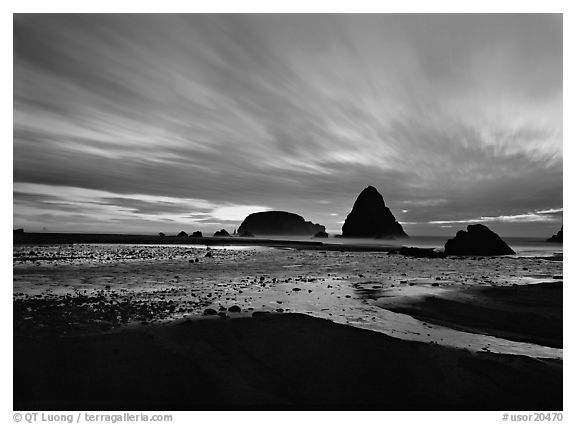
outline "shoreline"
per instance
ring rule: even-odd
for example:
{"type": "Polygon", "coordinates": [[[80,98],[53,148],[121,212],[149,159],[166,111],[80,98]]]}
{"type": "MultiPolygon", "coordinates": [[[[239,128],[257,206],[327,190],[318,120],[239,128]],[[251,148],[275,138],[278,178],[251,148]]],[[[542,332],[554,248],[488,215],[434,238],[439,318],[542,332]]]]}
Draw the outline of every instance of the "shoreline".
{"type": "Polygon", "coordinates": [[[208,247],[213,246],[257,246],[281,248],[290,248],[304,250],[317,250],[351,252],[388,252],[399,249],[396,245],[350,244],[324,243],[320,241],[292,240],[252,237],[192,237],[137,235],[111,234],[63,233],[22,233],[13,235],[13,245],[48,245],[81,244],[120,244],[143,245],[204,245],[208,247]]]}
{"type": "Polygon", "coordinates": [[[460,260],[413,258],[396,255],[329,252],[292,249],[207,249],[203,246],[117,246],[97,245],[14,246],[13,308],[14,408],[22,410],[239,410],[349,410],[562,410],[562,350],[483,335],[480,318],[494,316],[499,331],[511,321],[498,312],[507,311],[527,321],[521,331],[546,337],[548,330],[561,331],[561,326],[547,315],[562,313],[562,264],[531,258],[464,258],[460,260]],[[449,296],[458,313],[443,317],[445,327],[417,320],[409,312],[395,314],[376,303],[385,299],[408,308],[430,295],[449,296]],[[541,292],[554,286],[549,301],[541,292]],[[466,327],[465,332],[452,329],[450,323],[466,327]],[[557,284],[531,284],[525,282],[550,281],[557,284]],[[468,304],[483,306],[481,312],[468,304]]]}

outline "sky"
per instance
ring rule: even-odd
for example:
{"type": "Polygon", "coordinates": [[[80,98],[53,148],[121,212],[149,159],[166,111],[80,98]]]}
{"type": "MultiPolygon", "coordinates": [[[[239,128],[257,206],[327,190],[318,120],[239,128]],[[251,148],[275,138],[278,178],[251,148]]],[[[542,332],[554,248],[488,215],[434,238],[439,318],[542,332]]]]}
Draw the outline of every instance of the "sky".
{"type": "Polygon", "coordinates": [[[219,15],[197,14],[175,15],[14,15],[13,93],[13,227],[33,231],[142,233],[234,230],[250,212],[284,209],[326,226],[329,233],[337,235],[360,190],[373,184],[409,235],[450,235],[472,223],[483,223],[503,236],[549,236],[560,229],[563,214],[562,71],[562,15],[440,15],[357,14],[353,15],[219,15]]]}

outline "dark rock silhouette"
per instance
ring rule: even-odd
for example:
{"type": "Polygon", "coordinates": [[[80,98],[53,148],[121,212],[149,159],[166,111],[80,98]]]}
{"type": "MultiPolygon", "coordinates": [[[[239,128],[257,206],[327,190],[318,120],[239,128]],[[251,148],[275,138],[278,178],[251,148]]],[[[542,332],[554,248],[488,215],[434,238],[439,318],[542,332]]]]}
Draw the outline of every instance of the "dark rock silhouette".
{"type": "Polygon", "coordinates": [[[19,229],[14,229],[13,232],[13,234],[23,234],[24,232],[25,231],[21,228],[17,228],[19,229]]]}
{"type": "Polygon", "coordinates": [[[182,231],[178,233],[177,236],[178,237],[188,237],[188,234],[184,231],[182,231]]]}
{"type": "Polygon", "coordinates": [[[320,231],[313,236],[316,238],[327,238],[329,237],[328,233],[324,231],[320,231]]]}
{"type": "Polygon", "coordinates": [[[251,214],[245,218],[239,228],[239,233],[248,232],[257,235],[312,235],[325,230],[324,226],[307,221],[301,216],[293,213],[282,211],[269,211],[267,212],[260,212],[251,214]]]}
{"type": "Polygon", "coordinates": [[[222,229],[214,233],[214,237],[231,237],[229,233],[224,229],[222,229]]]}
{"type": "Polygon", "coordinates": [[[563,243],[563,225],[556,235],[554,235],[546,240],[548,242],[563,243]]]}
{"type": "Polygon", "coordinates": [[[360,194],[356,200],[351,212],[348,215],[342,228],[342,237],[371,238],[386,238],[407,237],[400,223],[397,222],[394,216],[386,206],[382,195],[372,186],[368,186],[360,194]]]}
{"type": "Polygon", "coordinates": [[[428,248],[406,247],[404,246],[398,250],[389,252],[389,254],[399,254],[405,256],[423,258],[443,258],[447,255],[443,252],[438,252],[433,249],[435,248],[428,248]]]}
{"type": "Polygon", "coordinates": [[[445,245],[445,255],[478,256],[485,256],[506,255],[515,253],[498,235],[482,224],[476,224],[467,226],[467,231],[458,231],[455,238],[448,240],[445,245]]]}
{"type": "Polygon", "coordinates": [[[191,236],[192,237],[200,238],[204,236],[203,235],[201,231],[194,231],[191,236]]]}
{"type": "Polygon", "coordinates": [[[161,237],[165,237],[165,233],[161,232],[160,232],[157,234],[161,237]]]}
{"type": "Polygon", "coordinates": [[[237,233],[241,237],[255,237],[253,236],[255,235],[248,231],[243,230],[237,233]]]}

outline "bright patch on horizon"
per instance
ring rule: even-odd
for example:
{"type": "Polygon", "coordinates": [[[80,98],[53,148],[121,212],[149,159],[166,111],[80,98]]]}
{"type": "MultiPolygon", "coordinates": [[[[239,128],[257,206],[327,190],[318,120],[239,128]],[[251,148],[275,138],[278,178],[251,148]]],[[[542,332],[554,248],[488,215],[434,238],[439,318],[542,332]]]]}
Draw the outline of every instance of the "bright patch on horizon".
{"type": "Polygon", "coordinates": [[[226,206],[214,209],[210,214],[215,218],[224,221],[241,221],[249,215],[253,213],[268,211],[272,209],[264,206],[226,206]]]}
{"type": "Polygon", "coordinates": [[[95,223],[106,224],[128,220],[144,223],[155,222],[159,224],[163,222],[179,223],[186,226],[195,223],[206,225],[212,225],[211,219],[223,221],[241,221],[250,213],[269,210],[267,206],[218,204],[204,199],[182,198],[141,194],[128,194],[66,186],[53,186],[40,184],[14,183],[14,214],[19,216],[21,221],[37,227],[43,224],[52,224],[56,218],[64,219],[69,223],[83,223],[88,227],[95,223]],[[41,209],[31,207],[31,203],[43,205],[41,209]]]}

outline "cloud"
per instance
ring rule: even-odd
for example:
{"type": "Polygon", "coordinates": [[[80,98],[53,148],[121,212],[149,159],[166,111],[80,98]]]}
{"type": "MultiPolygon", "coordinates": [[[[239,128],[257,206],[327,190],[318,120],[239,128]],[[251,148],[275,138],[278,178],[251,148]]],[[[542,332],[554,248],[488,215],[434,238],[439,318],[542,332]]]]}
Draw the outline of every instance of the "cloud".
{"type": "Polygon", "coordinates": [[[523,214],[496,216],[483,216],[475,219],[444,221],[430,221],[429,224],[446,224],[479,223],[497,222],[506,223],[544,222],[557,222],[561,221],[563,209],[551,209],[531,212],[523,214]]]}
{"type": "Polygon", "coordinates": [[[266,206],[219,204],[202,199],[180,198],[160,196],[133,194],[128,197],[114,193],[105,191],[62,186],[49,186],[38,184],[14,183],[14,213],[17,219],[24,220],[37,227],[47,220],[52,224],[59,218],[65,219],[72,218],[77,226],[91,222],[109,223],[114,222],[118,223],[130,220],[142,223],[146,222],[159,224],[163,222],[168,222],[181,225],[205,224],[210,220],[212,224],[230,221],[242,221],[246,215],[253,212],[269,210],[266,206]]]}
{"type": "MultiPolygon", "coordinates": [[[[69,213],[79,216],[119,214],[135,229],[147,227],[138,220],[176,220],[196,200],[210,203],[214,208],[249,208],[216,211],[222,223],[249,210],[268,208],[294,211],[335,231],[340,228],[336,217],[348,214],[355,197],[366,185],[376,185],[395,214],[404,209],[407,223],[474,219],[480,216],[515,216],[562,205],[562,15],[18,15],[14,15],[14,182],[41,185],[49,192],[51,187],[74,187],[98,192],[97,206],[80,192],[67,192],[69,213]],[[173,200],[165,204],[157,200],[162,196],[173,200]]],[[[27,199],[26,210],[15,208],[15,220],[44,212],[44,198],[27,199]]],[[[50,217],[52,224],[65,230],[67,221],[57,211],[50,217]]]]}
{"type": "Polygon", "coordinates": [[[213,217],[222,221],[242,221],[250,214],[257,212],[261,212],[270,210],[270,207],[256,206],[226,206],[214,209],[211,214],[213,217]]]}

